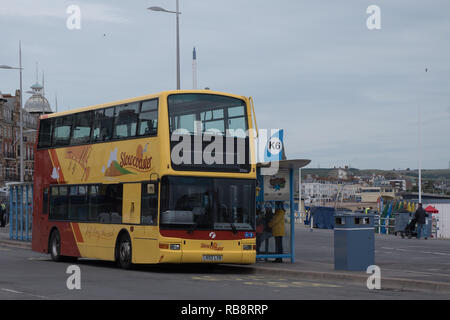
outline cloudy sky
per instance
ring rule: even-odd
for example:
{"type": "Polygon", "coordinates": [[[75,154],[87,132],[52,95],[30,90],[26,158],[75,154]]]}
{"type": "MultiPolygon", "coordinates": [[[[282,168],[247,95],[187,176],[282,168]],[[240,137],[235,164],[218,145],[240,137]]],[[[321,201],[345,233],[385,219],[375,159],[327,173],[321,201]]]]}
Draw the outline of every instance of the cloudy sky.
{"type": "MultiPolygon", "coordinates": [[[[258,123],[260,128],[285,128],[287,158],[307,158],[312,160],[310,167],[327,167],[349,165],[358,168],[418,168],[418,117],[420,108],[422,122],[423,168],[450,168],[450,0],[415,1],[411,0],[276,0],[180,0],[181,20],[181,89],[192,89],[192,50],[195,45],[198,52],[198,86],[254,97],[258,123]],[[366,22],[370,15],[365,12],[370,5],[378,5],[381,11],[381,30],[369,30],[366,22]]],[[[22,40],[25,91],[36,81],[35,66],[39,63],[39,82],[45,72],[46,95],[53,106],[57,93],[59,111],[176,88],[175,51],[175,15],[145,10],[150,6],[159,6],[175,11],[175,0],[112,0],[74,1],[52,0],[0,0],[0,64],[18,65],[18,41],[22,40]],[[81,30],[67,29],[67,7],[77,4],[81,10],[81,30]]],[[[0,69],[0,92],[11,93],[18,87],[19,79],[17,72],[0,69]]]]}

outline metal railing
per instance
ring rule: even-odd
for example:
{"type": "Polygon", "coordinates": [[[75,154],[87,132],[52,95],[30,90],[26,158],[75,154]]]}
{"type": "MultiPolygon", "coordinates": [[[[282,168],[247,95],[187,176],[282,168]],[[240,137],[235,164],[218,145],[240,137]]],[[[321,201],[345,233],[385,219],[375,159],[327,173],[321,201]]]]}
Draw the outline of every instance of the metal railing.
{"type": "MultiPolygon", "coordinates": [[[[375,233],[382,234],[396,234],[395,227],[395,217],[388,217],[390,218],[385,217],[375,216],[374,222],[375,232],[375,233]]],[[[438,230],[439,230],[438,225],[439,218],[435,217],[433,217],[431,221],[432,224],[431,229],[431,236],[435,238],[437,238],[438,230]]]]}
{"type": "Polygon", "coordinates": [[[10,185],[9,192],[9,206],[8,210],[9,222],[9,234],[11,240],[31,241],[32,235],[32,231],[33,189],[33,185],[29,183],[18,184],[10,185]]]}
{"type": "Polygon", "coordinates": [[[389,218],[385,217],[375,216],[374,221],[375,233],[382,234],[394,234],[395,232],[395,218],[389,218]]]}

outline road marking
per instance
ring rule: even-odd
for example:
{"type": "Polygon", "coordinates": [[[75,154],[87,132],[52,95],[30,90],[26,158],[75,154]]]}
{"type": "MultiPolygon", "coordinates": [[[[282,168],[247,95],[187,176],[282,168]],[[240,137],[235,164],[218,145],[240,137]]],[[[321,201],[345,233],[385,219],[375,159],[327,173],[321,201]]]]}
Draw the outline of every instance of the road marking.
{"type": "MultiPolygon", "coordinates": [[[[422,251],[412,250],[400,248],[382,247],[382,249],[389,250],[394,250],[402,252],[412,252],[417,253],[430,254],[444,256],[450,256],[450,253],[437,252],[429,251],[422,251]]],[[[391,253],[390,251],[389,253],[391,253]]]]}
{"type": "Polygon", "coordinates": [[[21,292],[9,289],[3,288],[0,290],[7,292],[18,294],[23,294],[23,292],[21,292]]]}
{"type": "Polygon", "coordinates": [[[268,281],[267,283],[266,281],[266,285],[274,287],[285,288],[289,287],[289,283],[280,282],[274,281],[268,281]]]}
{"type": "Polygon", "coordinates": [[[262,286],[266,284],[262,282],[253,282],[247,281],[243,283],[246,285],[253,285],[262,286]]]}
{"type": "Polygon", "coordinates": [[[239,278],[237,277],[229,279],[224,279],[208,276],[195,276],[190,278],[194,280],[213,281],[225,281],[223,280],[239,281],[245,285],[256,286],[265,286],[277,288],[298,288],[302,287],[304,288],[308,287],[321,288],[339,288],[342,286],[326,283],[309,282],[295,281],[290,281],[286,279],[281,278],[276,281],[269,281],[261,277],[250,276],[249,279],[254,281],[249,281],[244,278],[239,278]]]}
{"type": "Polygon", "coordinates": [[[209,276],[205,276],[197,277],[199,276],[195,276],[191,278],[194,280],[198,280],[211,281],[221,281],[220,279],[209,276]]]}
{"type": "Polygon", "coordinates": [[[424,253],[428,253],[437,255],[441,255],[450,256],[450,254],[446,253],[438,252],[422,252],[424,253]]]}
{"type": "MultiPolygon", "coordinates": [[[[440,273],[431,273],[416,271],[402,270],[402,272],[406,273],[417,274],[427,276],[441,276],[450,277],[450,274],[440,273]]],[[[391,269],[383,268],[383,270],[392,271],[400,271],[397,269],[391,269]]],[[[441,271],[445,271],[447,270],[443,270],[441,271]]]]}
{"type": "Polygon", "coordinates": [[[29,258],[28,259],[28,260],[33,261],[50,261],[51,259],[43,257],[31,257],[29,258]]]}
{"type": "Polygon", "coordinates": [[[29,293],[22,292],[10,289],[5,288],[1,288],[0,290],[6,292],[17,294],[27,295],[29,296],[38,298],[43,299],[51,299],[49,298],[44,296],[31,294],[29,293]]]}
{"type": "Polygon", "coordinates": [[[304,282],[303,282],[296,281],[291,283],[296,286],[299,286],[304,287],[302,286],[309,287],[307,286],[318,287],[334,288],[338,288],[342,286],[337,285],[322,283],[304,282]]]}

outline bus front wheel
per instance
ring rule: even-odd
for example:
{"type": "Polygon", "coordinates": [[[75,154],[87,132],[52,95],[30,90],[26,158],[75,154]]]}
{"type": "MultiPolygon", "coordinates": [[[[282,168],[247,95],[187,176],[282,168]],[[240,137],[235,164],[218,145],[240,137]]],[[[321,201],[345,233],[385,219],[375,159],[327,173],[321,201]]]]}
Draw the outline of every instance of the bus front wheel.
{"type": "Polygon", "coordinates": [[[120,237],[116,247],[116,256],[117,262],[120,267],[124,269],[130,269],[132,266],[132,249],[131,240],[128,234],[124,232],[120,237]]]}

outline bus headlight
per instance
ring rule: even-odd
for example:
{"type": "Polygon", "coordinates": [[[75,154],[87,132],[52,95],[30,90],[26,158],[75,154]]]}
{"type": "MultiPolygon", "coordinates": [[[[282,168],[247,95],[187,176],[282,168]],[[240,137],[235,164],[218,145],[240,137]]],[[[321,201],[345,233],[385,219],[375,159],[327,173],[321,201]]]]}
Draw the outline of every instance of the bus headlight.
{"type": "Polygon", "coordinates": [[[247,245],[243,245],[243,250],[253,250],[253,248],[254,246],[249,244],[247,245]]]}
{"type": "Polygon", "coordinates": [[[170,244],[170,250],[180,250],[180,244],[170,244]]]}

